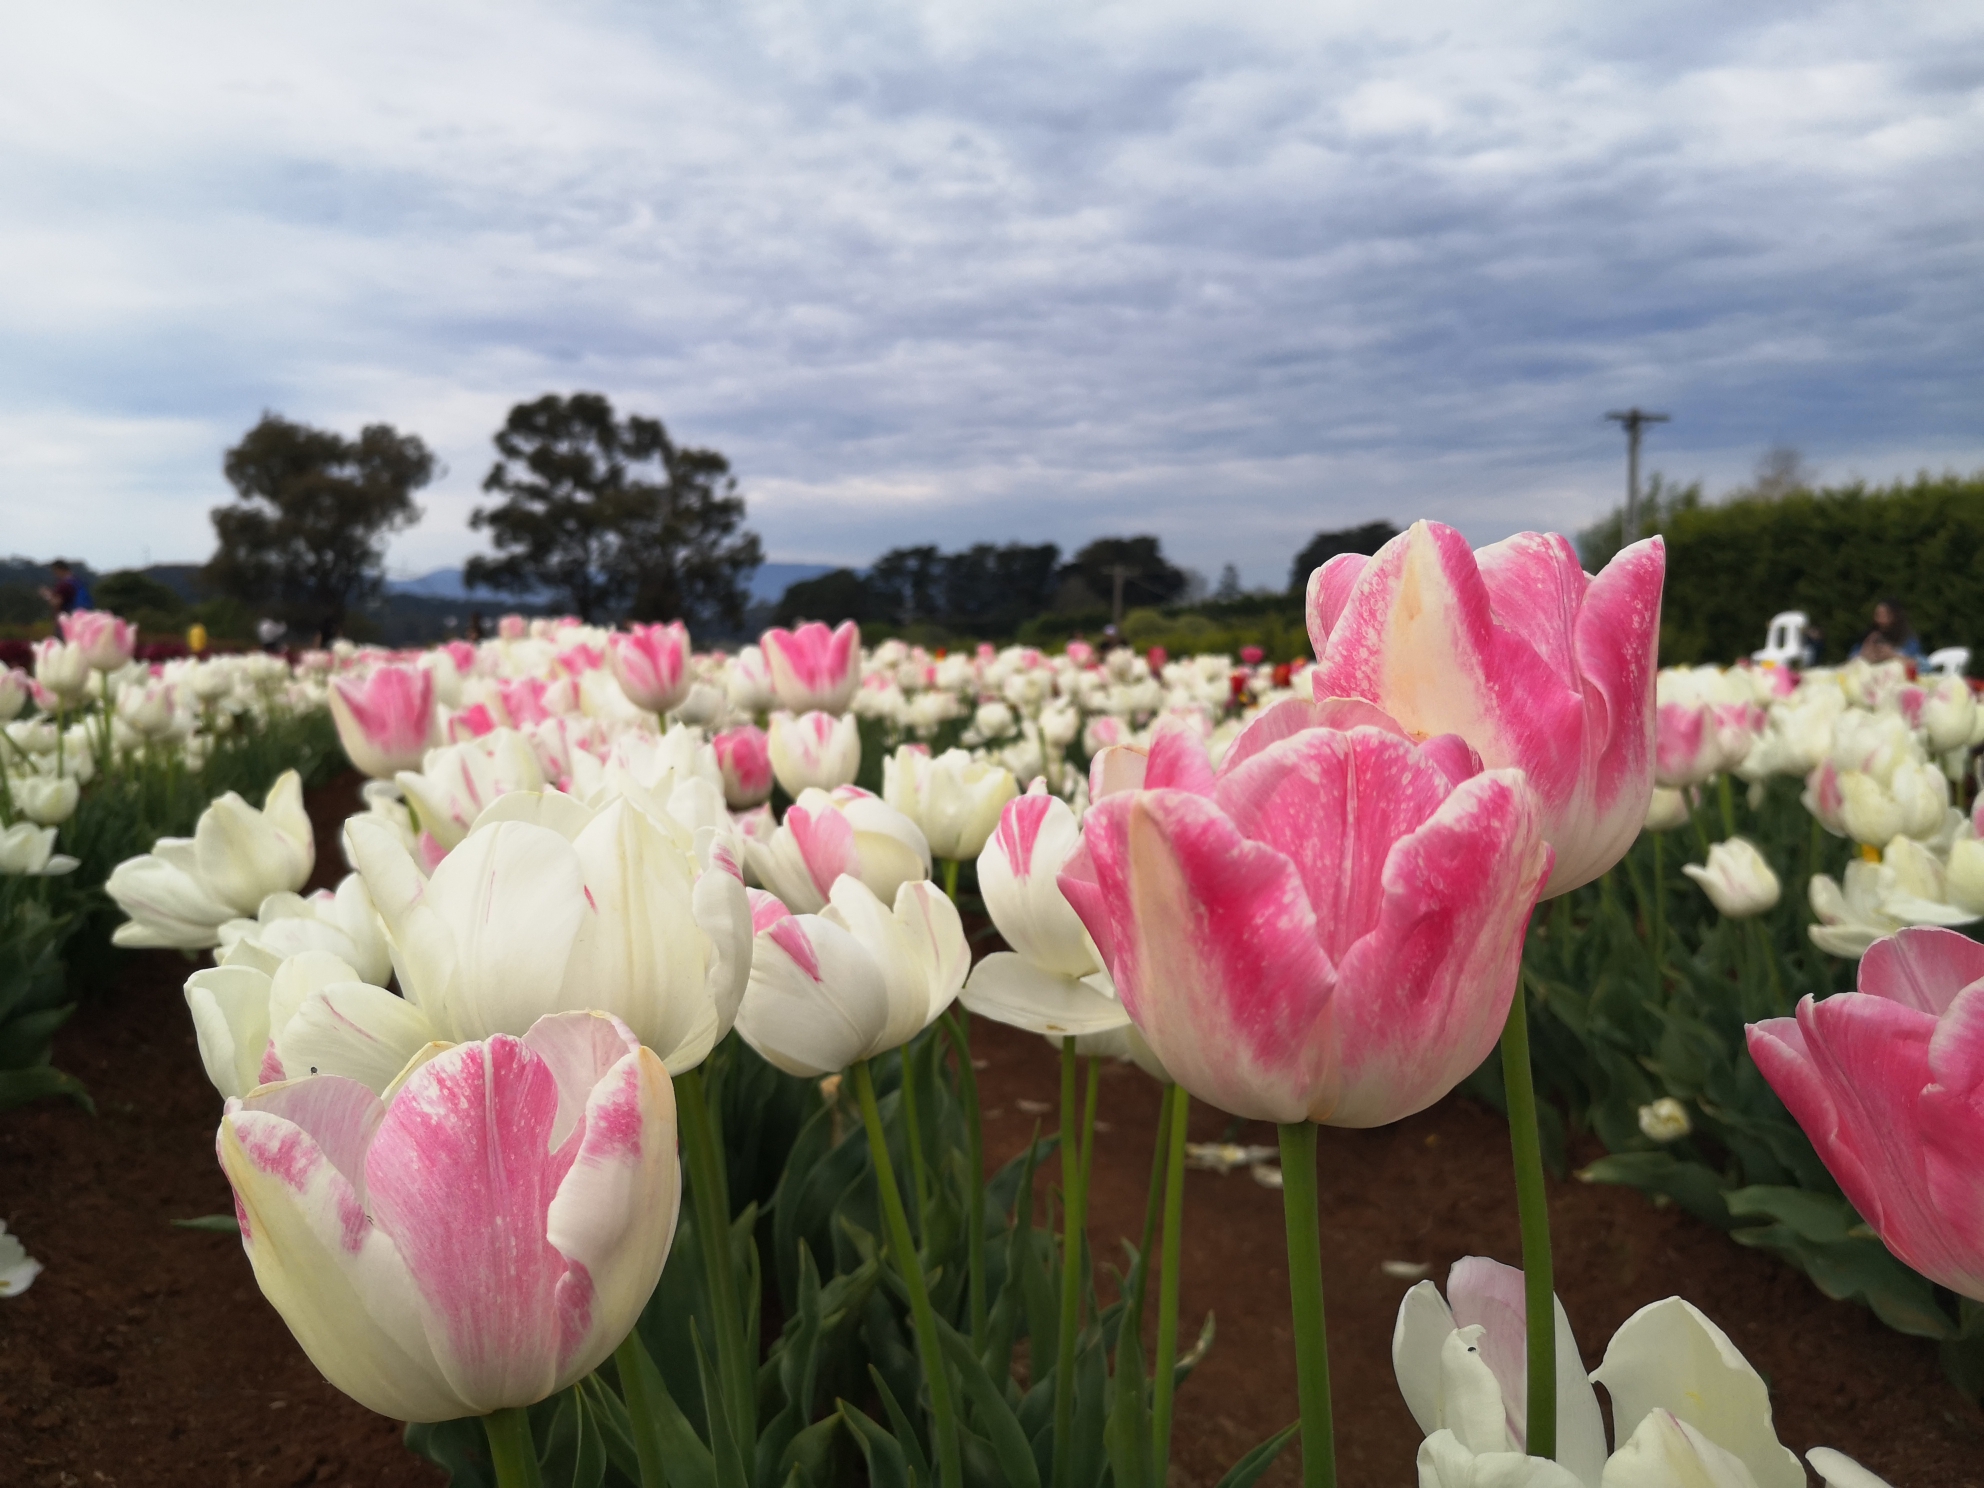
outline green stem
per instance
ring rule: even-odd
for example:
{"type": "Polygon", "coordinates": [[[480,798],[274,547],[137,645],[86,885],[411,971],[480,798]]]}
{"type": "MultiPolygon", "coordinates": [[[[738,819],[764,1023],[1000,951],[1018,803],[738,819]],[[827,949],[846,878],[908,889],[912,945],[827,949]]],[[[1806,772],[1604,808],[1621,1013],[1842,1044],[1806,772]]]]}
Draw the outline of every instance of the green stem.
{"type": "MultiPolygon", "coordinates": [[[[1154,1376],[1152,1414],[1154,1483],[1164,1484],[1167,1479],[1175,1387],[1182,1229],[1183,1172],[1191,1096],[1175,1084],[1166,1092],[1169,1121],[1158,1320],[1153,1366],[1154,1376]]],[[[1320,1309],[1320,1287],[1318,1283],[1317,1304],[1320,1309]]]]}
{"type": "Polygon", "coordinates": [[[1500,1044],[1512,1147],[1522,1245],[1527,1323],[1527,1382],[1528,1410],[1525,1452],[1533,1457],[1554,1458],[1556,1447],[1556,1385],[1554,1285],[1546,1195],[1526,1015],[1526,988],[1519,977],[1500,1044]]]}
{"type": "Polygon", "coordinates": [[[1055,1484],[1066,1486],[1072,1469],[1072,1444],[1076,1342],[1080,1305],[1081,1262],[1085,1224],[1083,1181],[1084,1166],[1076,1107],[1077,1041],[1069,1035],[1062,1040],[1062,1106],[1060,1159],[1063,1195],[1062,1281],[1056,1360],[1053,1430],[1055,1484]]]}
{"type": "Polygon", "coordinates": [[[666,1488],[666,1456],[658,1423],[660,1406],[650,1391],[646,1370],[653,1366],[644,1356],[644,1348],[636,1331],[632,1329],[614,1353],[623,1395],[627,1406],[640,1476],[640,1488],[666,1488]]]}
{"type": "Polygon", "coordinates": [[[1298,1370],[1298,1393],[1302,1431],[1304,1488],[1335,1488],[1336,1472],[1325,1315],[1321,1273],[1317,1178],[1317,1127],[1310,1121],[1279,1126],[1288,1263],[1298,1370]]]}
{"type": "Polygon", "coordinates": [[[1664,847],[1665,833],[1657,832],[1653,834],[1653,865],[1652,950],[1657,987],[1664,988],[1666,921],[1664,847]]]}
{"type": "Polygon", "coordinates": [[[1718,778],[1718,789],[1719,803],[1725,829],[1725,839],[1734,837],[1737,833],[1733,795],[1732,776],[1725,770],[1718,778]]]}
{"type": "Polygon", "coordinates": [[[912,1179],[911,1196],[915,1209],[911,1217],[913,1233],[920,1239],[925,1231],[929,1206],[929,1184],[921,1137],[921,1124],[915,1082],[914,1043],[903,1045],[899,1051],[901,1072],[900,1099],[912,1179]]]}
{"type": "Polygon", "coordinates": [[[1771,988],[1773,1014],[1780,1016],[1790,1013],[1775,951],[1765,917],[1757,917],[1752,921],[1771,988]]]}
{"type": "Polygon", "coordinates": [[[959,860],[952,859],[942,859],[942,864],[944,888],[947,896],[954,904],[957,900],[957,884],[960,868],[959,860]]]}
{"type": "Polygon", "coordinates": [[[862,1059],[851,1067],[875,1171],[889,1245],[910,1297],[912,1318],[930,1392],[942,1488],[962,1488],[963,1479],[960,1447],[948,1369],[945,1364],[935,1316],[902,1203],[879,1114],[869,1063],[862,1059]]]}
{"type": "Polygon", "coordinates": [[[965,1113],[971,1175],[968,1196],[968,1264],[973,1348],[982,1348],[987,1337],[989,1313],[985,1251],[985,1184],[982,1121],[969,1035],[969,1015],[963,1007],[954,1005],[945,1023],[957,1060],[960,1099],[965,1113]]]}
{"type": "Polygon", "coordinates": [[[739,1299],[731,1265],[729,1216],[721,1153],[717,1150],[700,1069],[693,1069],[675,1077],[674,1085],[685,1158],[689,1168],[691,1196],[713,1320],[719,1377],[724,1381],[725,1409],[734,1438],[748,1445],[756,1440],[755,1369],[745,1350],[739,1299]]]}
{"type": "Polygon", "coordinates": [[[1150,1257],[1158,1238],[1158,1225],[1163,1209],[1172,1112],[1178,1096],[1179,1087],[1174,1084],[1165,1084],[1157,1124],[1146,1210],[1138,1254],[1139,1258],[1131,1304],[1139,1318],[1143,1315],[1150,1257]]]}
{"type": "Polygon", "coordinates": [[[522,1407],[507,1407],[482,1417],[498,1488],[541,1488],[541,1477],[527,1412],[522,1407]]]}

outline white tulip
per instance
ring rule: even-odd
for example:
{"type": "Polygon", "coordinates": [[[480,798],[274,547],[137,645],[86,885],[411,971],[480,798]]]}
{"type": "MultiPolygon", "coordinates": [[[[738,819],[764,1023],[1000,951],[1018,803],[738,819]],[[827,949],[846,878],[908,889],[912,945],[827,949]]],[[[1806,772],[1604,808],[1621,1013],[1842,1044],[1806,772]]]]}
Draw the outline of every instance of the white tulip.
{"type": "Polygon", "coordinates": [[[1735,837],[1710,847],[1706,866],[1684,863],[1682,871],[1700,885],[1720,914],[1732,919],[1750,918],[1776,907],[1781,897],[1781,883],[1762,853],[1745,838],[1735,837]]]}
{"type": "Polygon", "coordinates": [[[920,746],[904,745],[884,761],[884,800],[921,827],[934,857],[958,861],[978,857],[999,821],[1002,808],[1018,794],[1018,782],[1009,770],[977,760],[966,750],[954,749],[934,758],[920,746]]]}
{"type": "Polygon", "coordinates": [[[1945,883],[1947,897],[1952,906],[1974,914],[1984,915],[1984,840],[1972,835],[1959,837],[1951,846],[1946,868],[1945,883]]]}
{"type": "Polygon", "coordinates": [[[17,822],[0,830],[0,876],[61,876],[80,866],[80,860],[72,856],[54,852],[58,834],[54,827],[38,827],[28,822],[17,822]]]}
{"type": "Polygon", "coordinates": [[[514,729],[500,728],[478,738],[426,751],[420,772],[402,771],[394,779],[418,815],[420,830],[432,837],[443,854],[458,844],[480,813],[501,796],[512,791],[537,791],[547,784],[536,754],[529,741],[514,729]]]}
{"type": "Polygon", "coordinates": [[[1978,708],[1967,681],[1958,675],[1939,678],[1926,696],[1922,711],[1922,725],[1932,750],[1939,753],[1968,747],[1977,724],[1978,708]]]}
{"type": "Polygon", "coordinates": [[[34,651],[35,678],[40,684],[65,704],[72,704],[86,696],[92,677],[89,659],[80,645],[51,638],[38,643],[34,651]]]}
{"type": "Polygon", "coordinates": [[[1687,824],[1691,815],[1689,804],[1685,792],[1678,788],[1656,787],[1652,792],[1643,830],[1665,832],[1687,824]]]}
{"type": "Polygon", "coordinates": [[[32,775],[15,778],[8,783],[16,806],[30,821],[41,826],[58,826],[72,817],[79,803],[80,787],[76,779],[32,775]]]}
{"type": "Polygon", "coordinates": [[[842,875],[834,884],[830,901],[820,914],[793,915],[769,894],[754,893],[757,932],[748,987],[735,1023],[741,1036],[765,1059],[787,1073],[808,1077],[828,1074],[902,1045],[932,1023],[953,1002],[970,965],[970,953],[956,909],[942,891],[926,881],[902,883],[890,908],[856,878],[842,875]]]}
{"type": "Polygon", "coordinates": [[[524,1030],[546,1013],[591,1009],[616,1015],[676,1073],[696,1066],[729,1030],[748,974],[752,923],[742,881],[718,868],[699,873],[689,834],[618,800],[597,813],[558,792],[508,794],[493,805],[426,881],[390,828],[359,816],[346,823],[347,846],[379,911],[403,991],[452,1039],[464,1041],[524,1030]]]}
{"type": "Polygon", "coordinates": [[[391,978],[393,970],[384,931],[363,880],[355,873],[346,875],[334,893],[324,890],[307,897],[283,891],[264,898],[254,919],[236,919],[219,926],[220,945],[215,958],[219,965],[254,965],[272,974],[281,961],[309,950],[328,952],[354,968],[358,979],[383,987],[391,978]]]}
{"type": "Polygon", "coordinates": [[[830,790],[851,784],[860,770],[861,750],[858,718],[852,714],[835,715],[817,711],[796,716],[783,711],[772,714],[769,729],[769,751],[775,778],[794,797],[808,789],[830,790]]]}

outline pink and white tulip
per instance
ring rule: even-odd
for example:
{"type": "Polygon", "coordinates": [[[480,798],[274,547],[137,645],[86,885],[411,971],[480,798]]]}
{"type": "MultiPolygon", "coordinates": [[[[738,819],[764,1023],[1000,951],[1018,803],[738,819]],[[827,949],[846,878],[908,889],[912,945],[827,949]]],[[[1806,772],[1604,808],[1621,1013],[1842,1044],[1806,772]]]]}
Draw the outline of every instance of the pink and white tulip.
{"type": "Polygon", "coordinates": [[[816,710],[839,715],[848,709],[860,682],[861,654],[859,628],[849,620],[831,631],[821,622],[809,622],[790,631],[777,627],[767,630],[760,639],[772,691],[780,708],[799,714],[816,710]]]}
{"type": "Polygon", "coordinates": [[[1757,1065],[1803,1129],[1856,1211],[1897,1257],[1932,1280],[1974,1300],[1984,1300],[1984,1066],[1984,946],[1949,929],[1907,928],[1869,948],[1861,962],[1857,992],[1801,1001],[1794,1017],[1750,1025],[1748,1046],[1757,1065]]]}
{"type": "Polygon", "coordinates": [[[106,672],[117,670],[131,662],[137,639],[137,627],[107,611],[79,610],[60,616],[60,627],[64,639],[80,648],[88,665],[95,670],[106,672]]]}
{"type": "Polygon", "coordinates": [[[482,812],[502,795],[515,791],[540,791],[547,784],[539,759],[529,740],[513,729],[496,729],[482,736],[428,750],[418,771],[399,771],[395,778],[403,794],[418,813],[418,824],[431,861],[436,861],[460,843],[482,812]]]}
{"type": "Polygon", "coordinates": [[[743,811],[767,802],[771,794],[774,778],[768,735],[754,725],[744,724],[717,734],[712,741],[722,775],[725,801],[732,810],[743,811]]]}
{"type": "Polygon", "coordinates": [[[970,953],[956,908],[938,887],[926,881],[903,882],[887,904],[856,878],[844,876],[835,881],[829,901],[819,914],[793,915],[772,895],[754,891],[755,938],[749,986],[737,1016],[737,1031],[762,1056],[786,1073],[809,1077],[825,1075],[904,1044],[932,1023],[954,1000],[970,965],[970,953]]]}
{"type": "Polygon", "coordinates": [[[804,790],[766,843],[752,835],[746,844],[747,861],[756,880],[798,914],[816,913],[827,904],[835,882],[844,875],[858,878],[879,898],[892,903],[901,884],[929,877],[933,863],[927,842],[916,824],[871,793],[849,785],[832,791],[804,790]]]}
{"type": "Polygon", "coordinates": [[[1097,946],[1061,889],[1057,877],[1080,847],[1081,833],[1070,807],[1038,786],[1005,804],[996,829],[978,856],[978,882],[987,910],[1010,950],[989,953],[973,967],[960,999],[972,1013],[1048,1036],[1089,1035],[1109,1032],[1129,1024],[1129,1015],[1117,997],[1097,946]]]}
{"type": "Polygon", "coordinates": [[[324,1377],[374,1412],[409,1421],[439,1421],[535,1403],[591,1373],[628,1334],[656,1283],[672,1243],[680,1196],[673,1091],[661,1062],[612,1017],[580,1011],[542,1019],[521,1038],[503,1035],[438,1051],[379,1095],[358,1081],[326,1076],[267,1085],[229,1103],[216,1140],[221,1164],[234,1189],[242,1242],[261,1288],[324,1377]]]}
{"type": "Polygon", "coordinates": [[[1535,802],[1518,771],[1473,772],[1479,763],[1457,738],[1415,744],[1377,727],[1303,729],[1243,757],[1244,736],[1216,777],[1200,743],[1182,727],[1159,726],[1140,788],[1116,789],[1094,801],[1084,822],[1084,845],[1058,882],[1095,940],[1132,1020],[1180,1085],[1224,1110],[1253,1119],[1363,1127],[1393,1122],[1432,1104],[1472,1071],[1497,1043],[1514,989],[1526,920],[1551,865],[1535,802]]]}
{"type": "Polygon", "coordinates": [[[391,779],[400,770],[418,770],[434,729],[434,683],[430,672],[416,666],[384,665],[360,679],[340,675],[330,680],[328,701],[341,743],[348,757],[361,772],[375,779],[391,779]]]}
{"type": "Polygon", "coordinates": [[[1742,764],[1763,728],[1766,715],[1754,704],[1668,702],[1657,708],[1655,779],[1660,787],[1678,788],[1701,784],[1742,764]]]}
{"type": "Polygon", "coordinates": [[[608,641],[611,670],[627,697],[642,709],[664,715],[683,703],[694,680],[688,665],[691,651],[689,633],[680,621],[667,624],[632,625],[627,633],[614,632],[608,641]]]}
{"type": "Polygon", "coordinates": [[[830,790],[852,784],[859,771],[862,745],[856,716],[815,711],[796,716],[783,711],[772,714],[768,740],[769,761],[777,781],[793,797],[808,789],[830,790]]]}
{"type": "Polygon", "coordinates": [[[1311,575],[1308,593],[1309,629],[1318,659],[1311,678],[1314,698],[1359,697],[1377,705],[1415,738],[1458,733],[1491,769],[1521,768],[1541,804],[1544,837],[1557,855],[1545,896],[1560,894],[1596,878],[1620,859],[1641,829],[1653,785],[1655,665],[1664,564],[1663,542],[1657,537],[1627,547],[1596,577],[1585,575],[1568,540],[1557,534],[1524,533],[1474,552],[1454,529],[1421,520],[1370,557],[1340,554],[1311,575]]]}

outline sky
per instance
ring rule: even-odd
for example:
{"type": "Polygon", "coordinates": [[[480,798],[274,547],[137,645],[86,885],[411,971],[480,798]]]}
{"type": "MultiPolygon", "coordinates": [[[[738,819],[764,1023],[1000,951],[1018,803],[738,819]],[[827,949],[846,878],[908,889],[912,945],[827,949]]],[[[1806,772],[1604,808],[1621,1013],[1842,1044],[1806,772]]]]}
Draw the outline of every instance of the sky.
{"type": "Polygon", "coordinates": [[[859,564],[907,542],[1058,541],[1155,531],[1177,562],[1276,586],[1311,533],[1375,519],[1439,518],[1482,543],[1528,527],[1576,530],[1621,499],[1624,440],[1603,413],[1635,403],[1673,416],[1648,436],[1646,467],[1727,490],[1774,444],[1794,445],[1824,480],[1984,468],[1984,7],[1961,4],[1215,3],[564,3],[348,2],[329,7],[188,3],[14,7],[0,27],[0,553],[81,555],[99,569],[207,556],[223,451],[266,410],[349,433],[376,421],[421,435],[447,467],[389,553],[395,577],[455,564],[482,545],[467,523],[507,408],[548,391],[595,390],[730,458],[770,558],[859,564]]]}

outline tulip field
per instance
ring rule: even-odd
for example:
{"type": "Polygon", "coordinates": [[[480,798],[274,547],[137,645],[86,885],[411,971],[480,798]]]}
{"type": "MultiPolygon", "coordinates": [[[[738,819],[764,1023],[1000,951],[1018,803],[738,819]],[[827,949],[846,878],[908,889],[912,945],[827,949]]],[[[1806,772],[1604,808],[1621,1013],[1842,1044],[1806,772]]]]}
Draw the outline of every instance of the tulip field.
{"type": "MultiPolygon", "coordinates": [[[[510,618],[485,642],[134,662],[135,634],[113,615],[78,613],[0,687],[0,1325],[64,1304],[51,1166],[23,1157],[29,1134],[71,1154],[138,1108],[98,1067],[205,1084],[146,1138],[159,1161],[91,1179],[181,1206],[183,1162],[214,1152],[232,1208],[163,1217],[136,1270],[220,1241],[243,1327],[294,1338],[280,1424],[328,1443],[295,1481],[717,1487],[1419,1483],[1424,1488],[1780,1488],[1978,1481],[1984,1373],[1984,813],[1976,786],[1984,707],[1965,678],[1882,665],[1657,667],[1664,548],[1652,538],[1587,576],[1562,537],[1528,533],[1474,552],[1452,529],[1420,522],[1369,557],[1334,557],[1310,577],[1305,657],[979,647],[946,654],[810,622],[731,652],[696,649],[685,627],[510,618]],[[1740,1343],[1810,1354],[1794,1327],[1863,1340],[1781,1432],[1787,1366],[1762,1369],[1740,1343]],[[1949,1408],[1842,1409],[1877,1356],[1949,1408]],[[111,1013],[143,1002],[141,1061],[111,1013]],[[1639,1269],[1701,1256],[1645,1294],[1639,1269]]],[[[0,1392],[38,1403],[0,1416],[0,1447],[52,1484],[89,1478],[34,1437],[99,1406],[16,1346],[0,1346],[0,1392]]],[[[212,1355],[213,1340],[106,1334],[97,1361],[113,1380],[212,1355]]],[[[155,1452],[199,1481],[271,1481],[177,1427],[155,1452]]]]}

